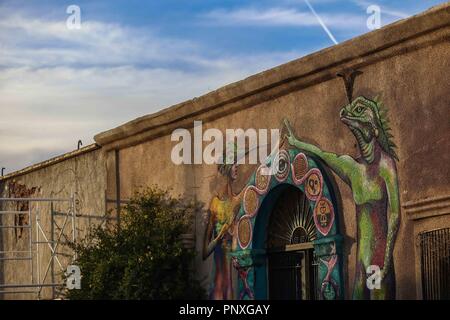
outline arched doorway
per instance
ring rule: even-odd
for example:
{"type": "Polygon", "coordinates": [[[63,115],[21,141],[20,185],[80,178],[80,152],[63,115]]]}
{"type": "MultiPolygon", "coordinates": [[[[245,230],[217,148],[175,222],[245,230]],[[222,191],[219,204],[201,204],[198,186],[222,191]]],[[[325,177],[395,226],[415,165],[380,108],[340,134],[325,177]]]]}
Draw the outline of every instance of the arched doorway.
{"type": "Polygon", "coordinates": [[[247,184],[237,219],[237,226],[234,238],[234,248],[231,254],[234,266],[238,274],[237,299],[339,299],[343,297],[342,266],[342,238],[339,233],[336,197],[330,177],[314,159],[295,149],[282,149],[265,164],[256,169],[247,184]],[[289,289],[276,289],[277,278],[289,283],[289,289]],[[286,273],[280,272],[283,268],[292,270],[286,273]],[[300,276],[296,269],[303,268],[300,276]],[[288,220],[279,224],[274,222],[288,220]]]}
{"type": "Polygon", "coordinates": [[[267,242],[266,246],[268,263],[268,275],[269,299],[296,300],[317,300],[317,268],[318,264],[315,258],[313,241],[316,239],[316,233],[312,209],[308,199],[304,193],[299,189],[289,185],[282,193],[276,202],[269,219],[267,242]]]}

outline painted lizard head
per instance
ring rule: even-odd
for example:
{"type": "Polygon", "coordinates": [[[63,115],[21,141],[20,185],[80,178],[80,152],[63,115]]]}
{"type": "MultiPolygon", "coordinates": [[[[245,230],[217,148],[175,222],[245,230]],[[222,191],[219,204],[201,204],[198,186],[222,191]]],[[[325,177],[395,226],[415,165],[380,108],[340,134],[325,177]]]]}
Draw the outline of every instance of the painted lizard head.
{"type": "Polygon", "coordinates": [[[395,150],[395,145],[392,141],[393,136],[391,135],[387,116],[386,110],[382,108],[382,104],[375,98],[374,100],[370,100],[364,97],[358,97],[352,102],[341,109],[340,116],[342,122],[347,125],[354,135],[357,141],[363,157],[368,163],[372,163],[375,157],[375,144],[378,143],[382,150],[395,159],[398,160],[395,150]]]}

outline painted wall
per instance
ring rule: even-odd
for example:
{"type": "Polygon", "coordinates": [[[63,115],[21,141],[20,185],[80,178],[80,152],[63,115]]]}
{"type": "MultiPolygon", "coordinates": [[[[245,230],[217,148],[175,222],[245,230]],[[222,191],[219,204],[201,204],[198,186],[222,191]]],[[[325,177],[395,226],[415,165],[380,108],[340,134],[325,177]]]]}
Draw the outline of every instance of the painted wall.
{"type": "MultiPolygon", "coordinates": [[[[411,201],[450,194],[449,168],[441,164],[449,162],[450,123],[448,122],[450,66],[450,43],[439,37],[450,32],[447,27],[436,32],[421,36],[408,42],[384,57],[380,54],[372,54],[375,61],[357,68],[362,74],[355,79],[353,97],[364,96],[373,99],[377,96],[382,100],[388,111],[399,160],[396,164],[401,206],[411,201]]],[[[184,119],[183,126],[188,127],[195,120],[213,118],[204,122],[203,129],[217,128],[224,132],[226,128],[260,129],[280,128],[284,118],[288,118],[300,138],[325,150],[357,157],[359,153],[355,137],[341,121],[339,115],[341,108],[348,103],[342,79],[332,75],[328,81],[315,81],[310,85],[296,86],[288,84],[278,84],[279,92],[284,90],[284,94],[271,96],[269,90],[258,93],[261,101],[253,104],[242,98],[238,111],[216,117],[204,111],[205,115],[184,119]]],[[[120,149],[121,198],[127,198],[133,189],[141,185],[157,183],[174,188],[174,194],[183,193],[193,195],[204,203],[207,208],[217,191],[218,177],[217,167],[213,165],[176,166],[170,160],[171,149],[176,144],[170,141],[170,135],[158,134],[158,138],[120,149]]],[[[416,270],[413,255],[415,251],[413,236],[413,223],[406,215],[406,210],[402,209],[399,230],[393,255],[396,268],[397,288],[397,298],[402,299],[416,298],[416,270]]],[[[341,233],[345,235],[343,246],[344,283],[346,298],[351,298],[353,287],[357,254],[356,249],[357,226],[354,197],[350,188],[335,175],[341,198],[340,209],[341,233]]],[[[213,256],[203,263],[201,257],[205,224],[204,217],[197,217],[195,224],[198,272],[206,287],[212,282],[213,256]]],[[[295,64],[291,63],[272,71],[281,79],[295,73],[295,64]]],[[[253,169],[244,169],[242,181],[233,182],[235,192],[239,192],[253,169]]],[[[363,44],[362,40],[357,39],[346,45],[349,52],[363,44]]],[[[375,38],[388,41],[389,34],[381,30],[375,38]]],[[[315,56],[302,59],[313,64],[315,56]]],[[[450,218],[446,214],[443,225],[448,225],[450,218]]],[[[356,57],[356,66],[366,57],[356,57]]],[[[205,103],[214,101],[206,96],[205,103]]],[[[140,133],[126,138],[137,136],[145,135],[140,133]]],[[[245,82],[236,85],[245,87],[245,82]]],[[[167,114],[179,111],[172,109],[167,114]]],[[[120,146],[120,142],[111,143],[120,146]]]]}
{"type": "MultiPolygon", "coordinates": [[[[203,120],[203,129],[216,128],[222,131],[235,128],[274,129],[283,127],[283,119],[288,118],[298,139],[319,147],[323,150],[358,157],[359,152],[356,138],[340,119],[340,110],[349,103],[343,82],[336,74],[351,67],[362,72],[354,81],[353,97],[364,96],[373,100],[377,95],[389,111],[390,124],[399,159],[396,163],[401,220],[393,254],[396,271],[396,298],[401,299],[420,298],[419,266],[416,236],[421,231],[450,226],[450,167],[444,164],[450,163],[450,124],[448,120],[450,101],[448,93],[450,89],[450,5],[446,4],[423,14],[251,77],[208,94],[136,120],[96,136],[96,141],[103,148],[50,166],[1,180],[2,188],[14,179],[29,187],[41,187],[41,196],[64,195],[77,191],[83,200],[83,212],[102,213],[109,209],[116,209],[140,187],[153,184],[172,188],[173,195],[185,194],[203,202],[206,210],[211,204],[211,199],[228,183],[220,174],[216,165],[174,165],[170,158],[173,145],[170,134],[176,127],[192,130],[193,120],[203,120]]],[[[343,238],[341,251],[342,283],[345,298],[352,298],[357,262],[357,224],[354,193],[333,171],[327,170],[337,185],[336,220],[343,238]]],[[[199,214],[192,223],[197,253],[196,270],[205,287],[209,288],[213,281],[214,259],[212,254],[204,261],[202,255],[207,217],[199,214]]],[[[234,193],[239,193],[249,182],[257,166],[241,165],[237,179],[230,184],[234,193]]],[[[18,283],[27,266],[12,270],[3,268],[4,277],[18,283]]],[[[234,285],[238,283],[239,274],[233,270],[232,278],[234,285]]],[[[4,236],[3,246],[12,246],[12,240],[4,236]]]]}

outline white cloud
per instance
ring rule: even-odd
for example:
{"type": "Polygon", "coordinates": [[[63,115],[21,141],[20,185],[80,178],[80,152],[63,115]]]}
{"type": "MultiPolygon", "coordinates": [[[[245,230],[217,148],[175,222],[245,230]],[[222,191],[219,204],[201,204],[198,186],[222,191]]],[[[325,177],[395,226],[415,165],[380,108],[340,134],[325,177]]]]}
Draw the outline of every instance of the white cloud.
{"type": "Polygon", "coordinates": [[[385,14],[393,18],[398,18],[403,19],[408,17],[412,15],[411,13],[393,9],[388,6],[384,4],[378,3],[372,1],[358,0],[353,0],[353,2],[363,9],[366,10],[369,6],[373,5],[377,5],[380,7],[382,16],[384,14],[385,14]]]}
{"type": "Polygon", "coordinates": [[[93,21],[83,22],[81,29],[71,30],[67,28],[64,20],[58,21],[50,21],[16,15],[0,17],[1,41],[7,44],[6,50],[2,52],[2,65],[14,65],[39,66],[76,64],[85,65],[118,65],[151,62],[167,62],[185,57],[187,53],[195,52],[197,48],[193,43],[180,39],[166,39],[158,37],[150,31],[137,28],[129,28],[116,24],[111,24],[93,21]]]}
{"type": "MultiPolygon", "coordinates": [[[[319,22],[313,14],[309,11],[301,11],[297,9],[289,8],[268,8],[264,9],[252,8],[246,8],[242,9],[230,10],[221,9],[211,11],[201,16],[209,23],[214,25],[245,26],[278,26],[303,27],[320,26],[319,22]]],[[[327,26],[337,29],[351,29],[360,28],[365,25],[365,15],[350,14],[322,13],[318,13],[327,26]]]]}
{"type": "MultiPolygon", "coordinates": [[[[67,151],[73,150],[79,138],[87,145],[95,134],[121,124],[133,118],[154,112],[171,105],[200,95],[229,83],[301,56],[307,52],[275,52],[247,55],[226,56],[212,53],[213,47],[206,48],[201,44],[183,39],[162,37],[153,30],[97,21],[83,21],[81,30],[69,30],[64,19],[56,20],[35,16],[0,5],[0,106],[2,113],[0,120],[0,167],[6,167],[9,172],[67,151]]],[[[215,10],[201,16],[204,23],[213,25],[277,27],[320,27],[319,22],[305,6],[304,11],[290,8],[269,8],[265,9],[247,8],[232,10],[215,10]]],[[[349,32],[355,29],[365,30],[367,16],[365,11],[360,14],[332,14],[318,10],[326,25],[333,30],[349,32]]],[[[385,13],[399,16],[403,14],[381,6],[385,13]]],[[[360,6],[364,5],[363,0],[358,0],[360,6]]],[[[335,0],[319,0],[326,3],[335,0]]]]}
{"type": "Polygon", "coordinates": [[[9,172],[67,151],[74,150],[78,139],[82,139],[85,145],[91,142],[94,135],[136,117],[151,113],[173,104],[202,94],[221,86],[300,56],[300,52],[281,52],[248,56],[212,57],[205,54],[206,50],[199,45],[185,40],[162,38],[151,31],[92,21],[82,23],[82,30],[67,30],[64,22],[32,18],[16,14],[5,16],[0,15],[0,104],[2,112],[0,119],[0,167],[6,167],[9,172]]]}

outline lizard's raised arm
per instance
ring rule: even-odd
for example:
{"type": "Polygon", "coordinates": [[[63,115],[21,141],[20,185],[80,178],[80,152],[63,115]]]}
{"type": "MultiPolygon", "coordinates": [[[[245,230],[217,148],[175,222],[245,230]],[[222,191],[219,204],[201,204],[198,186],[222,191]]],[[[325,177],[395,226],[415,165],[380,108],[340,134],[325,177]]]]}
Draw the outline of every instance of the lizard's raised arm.
{"type": "Polygon", "coordinates": [[[296,139],[291,127],[287,119],[284,119],[284,124],[286,128],[289,133],[287,136],[288,142],[295,147],[316,156],[326,163],[340,178],[348,184],[350,180],[349,177],[352,172],[358,167],[358,163],[351,157],[347,155],[339,155],[331,152],[327,152],[322,150],[318,147],[314,145],[296,139]]]}

